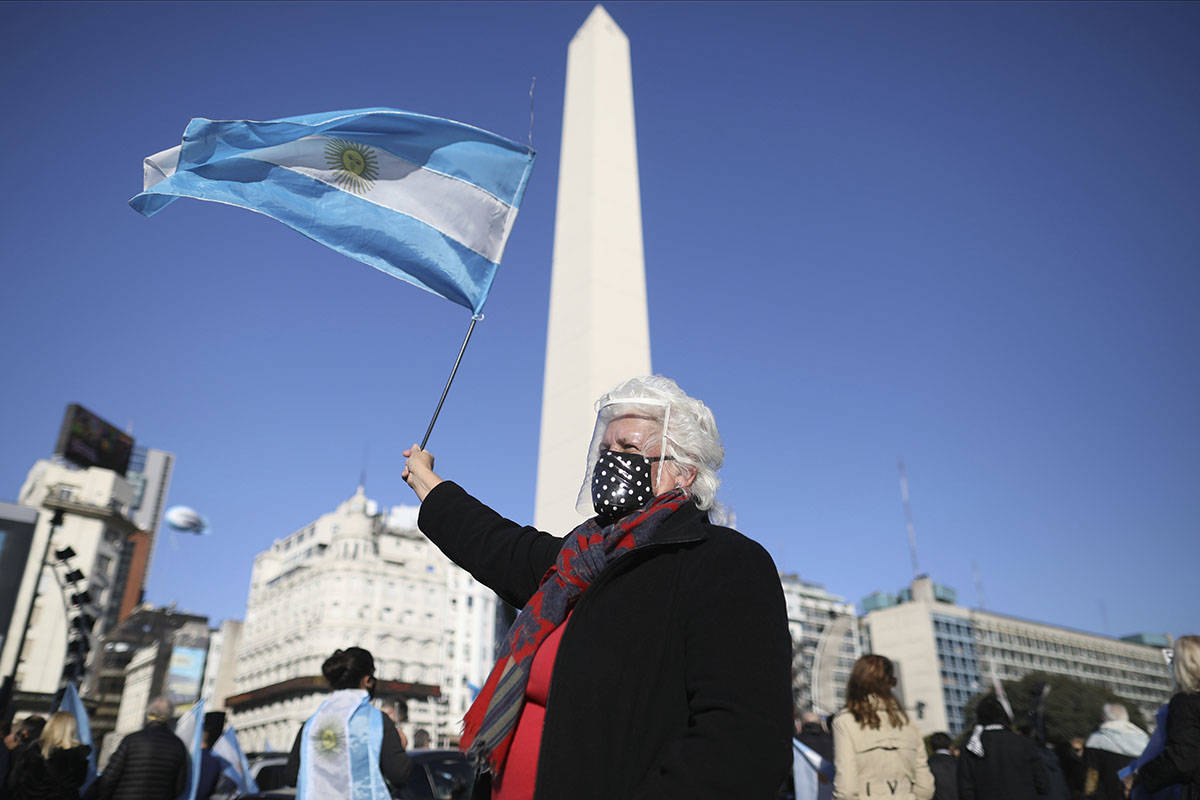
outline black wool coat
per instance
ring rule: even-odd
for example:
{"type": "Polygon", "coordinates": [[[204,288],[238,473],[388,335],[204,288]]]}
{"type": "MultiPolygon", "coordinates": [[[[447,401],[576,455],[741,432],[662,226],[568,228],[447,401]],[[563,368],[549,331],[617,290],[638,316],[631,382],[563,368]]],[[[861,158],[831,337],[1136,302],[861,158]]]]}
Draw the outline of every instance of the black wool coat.
{"type": "Polygon", "coordinates": [[[97,782],[95,797],[99,800],[173,800],[183,793],[188,778],[188,755],[183,743],[167,724],[160,722],[151,722],[142,730],[129,734],[121,741],[97,782]]]}
{"type": "Polygon", "coordinates": [[[965,748],[958,758],[958,795],[961,800],[1035,800],[1050,793],[1050,784],[1042,757],[1033,742],[1009,730],[986,730],[981,734],[985,756],[980,758],[965,748]]]}
{"type": "MultiPolygon", "coordinates": [[[[761,546],[737,532],[708,523],[707,514],[689,503],[664,520],[651,542],[619,555],[578,599],[557,651],[544,720],[535,791],[536,800],[736,799],[771,799],[790,769],[792,721],[790,678],[791,644],[782,589],[774,563],[761,546]]],[[[441,482],[422,503],[418,527],[452,560],[514,607],[523,607],[557,557],[564,539],[506,520],[452,482],[441,482]]]]}
{"type": "Polygon", "coordinates": [[[13,800],[78,800],[81,788],[87,778],[89,746],[81,745],[71,748],[57,748],[52,750],[48,758],[44,758],[39,747],[32,747],[25,751],[14,766],[11,784],[7,797],[13,800]]]}

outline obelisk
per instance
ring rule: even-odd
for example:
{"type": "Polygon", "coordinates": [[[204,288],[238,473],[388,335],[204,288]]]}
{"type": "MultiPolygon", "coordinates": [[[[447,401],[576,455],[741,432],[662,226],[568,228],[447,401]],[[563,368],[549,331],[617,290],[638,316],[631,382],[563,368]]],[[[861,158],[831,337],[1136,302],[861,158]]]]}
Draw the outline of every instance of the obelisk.
{"type": "Polygon", "coordinates": [[[568,50],[539,451],[534,523],[539,529],[563,536],[583,520],[574,505],[584,478],[588,445],[595,419],[593,401],[624,378],[650,373],[650,352],[629,40],[602,6],[597,4],[571,41],[568,50]]]}

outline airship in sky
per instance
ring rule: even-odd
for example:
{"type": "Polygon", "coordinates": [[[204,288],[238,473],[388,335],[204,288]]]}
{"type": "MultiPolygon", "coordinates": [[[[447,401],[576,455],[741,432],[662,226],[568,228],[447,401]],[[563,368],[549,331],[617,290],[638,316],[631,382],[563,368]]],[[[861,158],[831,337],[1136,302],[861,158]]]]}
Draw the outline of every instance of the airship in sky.
{"type": "Polygon", "coordinates": [[[173,530],[200,535],[206,533],[208,529],[208,523],[198,512],[188,506],[175,506],[167,510],[165,517],[167,523],[173,530]]]}

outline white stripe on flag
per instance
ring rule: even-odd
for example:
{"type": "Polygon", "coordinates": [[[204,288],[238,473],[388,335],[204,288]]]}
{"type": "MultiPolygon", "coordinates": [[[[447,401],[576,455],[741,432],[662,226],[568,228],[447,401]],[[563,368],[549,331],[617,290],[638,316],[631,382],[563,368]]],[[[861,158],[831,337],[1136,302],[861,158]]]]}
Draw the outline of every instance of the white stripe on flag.
{"type": "MultiPolygon", "coordinates": [[[[485,190],[466,181],[427,169],[375,147],[370,148],[377,161],[377,177],[365,191],[348,192],[339,181],[341,170],[329,166],[326,151],[328,143],[340,137],[313,135],[292,142],[243,152],[238,156],[274,164],[391,210],[404,214],[428,225],[494,263],[500,262],[507,234],[515,219],[515,209],[485,190]]],[[[180,150],[179,146],[148,157],[144,162],[144,191],[173,174],[177,168],[180,150]]]]}
{"type": "MultiPolygon", "coordinates": [[[[414,218],[432,227],[493,262],[499,262],[510,218],[510,206],[482,189],[468,182],[426,169],[377,148],[372,148],[378,162],[378,177],[365,192],[352,193],[378,205],[414,218]]],[[[338,180],[340,171],[327,165],[326,146],[334,137],[315,135],[284,144],[247,152],[246,157],[275,164],[317,180],[344,191],[338,180]]]]}
{"type": "Polygon", "coordinates": [[[144,159],[144,182],[143,191],[147,190],[176,172],[181,149],[181,145],[176,146],[152,155],[144,159]]]}

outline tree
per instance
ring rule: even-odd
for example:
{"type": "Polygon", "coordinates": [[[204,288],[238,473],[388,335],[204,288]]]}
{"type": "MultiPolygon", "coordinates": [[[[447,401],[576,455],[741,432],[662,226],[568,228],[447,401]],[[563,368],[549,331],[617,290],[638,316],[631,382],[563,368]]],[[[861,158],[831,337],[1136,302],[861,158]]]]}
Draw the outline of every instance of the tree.
{"type": "MultiPolygon", "coordinates": [[[[1119,696],[1107,688],[1065,676],[1037,672],[1026,675],[1017,681],[1001,681],[1012,707],[1015,727],[1031,723],[1030,710],[1035,707],[1042,685],[1049,685],[1050,689],[1044,704],[1044,715],[1047,741],[1057,744],[1068,742],[1075,737],[1085,738],[1102,723],[1102,705],[1111,702],[1124,704],[1129,713],[1129,720],[1145,730],[1146,724],[1143,714],[1134,703],[1119,696]]],[[[968,704],[968,719],[974,722],[976,705],[987,692],[972,697],[968,704]]],[[[969,728],[963,736],[969,736],[969,728]]]]}

